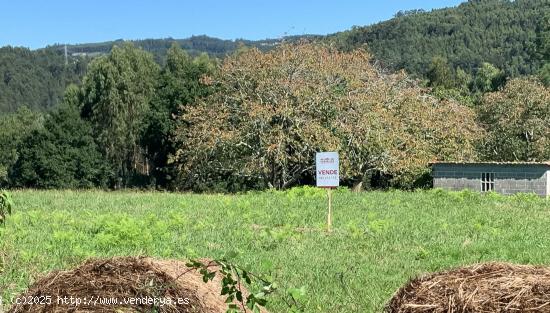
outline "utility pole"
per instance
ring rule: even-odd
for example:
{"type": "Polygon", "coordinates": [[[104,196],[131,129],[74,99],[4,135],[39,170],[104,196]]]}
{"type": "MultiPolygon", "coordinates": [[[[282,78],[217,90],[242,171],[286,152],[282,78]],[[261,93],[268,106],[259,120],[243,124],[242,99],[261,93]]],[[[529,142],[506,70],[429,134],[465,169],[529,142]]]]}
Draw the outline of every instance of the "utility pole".
{"type": "Polygon", "coordinates": [[[69,65],[68,64],[68,56],[67,45],[65,44],[64,48],[65,62],[65,66],[69,65]]]}

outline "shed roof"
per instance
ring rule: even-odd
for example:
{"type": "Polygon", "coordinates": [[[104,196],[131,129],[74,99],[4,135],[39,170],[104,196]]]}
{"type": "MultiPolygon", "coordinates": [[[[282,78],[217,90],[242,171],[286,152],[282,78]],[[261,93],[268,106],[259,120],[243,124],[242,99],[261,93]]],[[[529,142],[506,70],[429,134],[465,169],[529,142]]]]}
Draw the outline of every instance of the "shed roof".
{"type": "Polygon", "coordinates": [[[550,166],[550,161],[535,162],[533,161],[516,161],[510,162],[488,161],[473,162],[468,161],[433,161],[435,162],[430,162],[429,165],[440,164],[456,164],[473,165],[477,164],[486,165],[546,165],[550,166]]]}

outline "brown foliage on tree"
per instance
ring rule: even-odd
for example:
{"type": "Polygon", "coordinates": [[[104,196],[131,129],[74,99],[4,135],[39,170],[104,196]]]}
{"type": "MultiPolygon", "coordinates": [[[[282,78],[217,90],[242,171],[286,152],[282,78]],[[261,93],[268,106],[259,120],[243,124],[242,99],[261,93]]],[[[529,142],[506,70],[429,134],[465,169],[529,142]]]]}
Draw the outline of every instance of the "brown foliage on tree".
{"type": "Polygon", "coordinates": [[[534,78],[518,78],[508,82],[502,90],[493,93],[489,93],[484,96],[480,109],[480,117],[488,133],[484,147],[485,157],[492,160],[509,161],[545,161],[550,159],[550,88],[544,86],[541,82],[534,78]]]}
{"type": "Polygon", "coordinates": [[[266,54],[254,49],[246,50],[227,58],[215,76],[204,80],[214,84],[216,92],[192,106],[181,118],[186,126],[179,129],[176,138],[182,144],[176,155],[183,176],[189,184],[229,176],[252,180],[269,187],[287,188],[306,175],[314,173],[314,154],[318,151],[340,151],[341,172],[344,179],[361,180],[366,173],[375,170],[391,175],[398,181],[408,181],[426,171],[428,161],[436,159],[470,159],[475,157],[474,144],[482,133],[475,121],[475,115],[470,109],[452,101],[440,101],[431,96],[403,73],[387,74],[373,65],[370,55],[366,51],[339,52],[323,46],[308,44],[296,45],[283,45],[266,54]]]}

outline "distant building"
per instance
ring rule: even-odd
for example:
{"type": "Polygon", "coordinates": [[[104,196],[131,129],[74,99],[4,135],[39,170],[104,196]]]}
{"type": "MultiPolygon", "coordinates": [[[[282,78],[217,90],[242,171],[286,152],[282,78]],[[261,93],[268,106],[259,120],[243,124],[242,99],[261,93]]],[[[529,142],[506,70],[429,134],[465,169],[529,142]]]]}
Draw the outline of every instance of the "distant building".
{"type": "Polygon", "coordinates": [[[103,55],[106,53],[100,52],[75,52],[71,53],[71,56],[76,57],[94,57],[103,55]]]}
{"type": "Polygon", "coordinates": [[[550,193],[550,162],[435,162],[431,164],[434,187],[455,190],[468,189],[481,192],[493,191],[507,195],[513,194],[521,192],[526,193],[533,193],[545,197],[549,197],[550,193]]]}

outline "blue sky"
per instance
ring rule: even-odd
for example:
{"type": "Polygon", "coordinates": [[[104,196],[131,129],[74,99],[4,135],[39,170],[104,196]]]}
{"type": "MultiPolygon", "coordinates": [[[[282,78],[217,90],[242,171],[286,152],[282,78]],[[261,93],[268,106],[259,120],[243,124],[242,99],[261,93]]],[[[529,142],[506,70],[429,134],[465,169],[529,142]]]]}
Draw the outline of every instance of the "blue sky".
{"type": "Polygon", "coordinates": [[[234,39],[238,38],[253,39],[277,38],[284,35],[317,34],[327,34],[347,29],[354,25],[366,25],[391,18],[398,10],[421,9],[429,10],[435,8],[455,6],[464,1],[456,0],[394,0],[354,1],[296,0],[254,1],[250,0],[220,1],[197,0],[191,1],[161,0],[119,0],[89,0],[85,1],[77,0],[68,1],[62,0],[0,0],[0,46],[8,45],[38,48],[57,43],[80,43],[124,39],[167,38],[165,37],[182,38],[202,34],[225,39],[234,39]]]}

